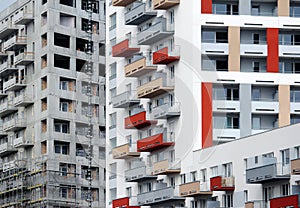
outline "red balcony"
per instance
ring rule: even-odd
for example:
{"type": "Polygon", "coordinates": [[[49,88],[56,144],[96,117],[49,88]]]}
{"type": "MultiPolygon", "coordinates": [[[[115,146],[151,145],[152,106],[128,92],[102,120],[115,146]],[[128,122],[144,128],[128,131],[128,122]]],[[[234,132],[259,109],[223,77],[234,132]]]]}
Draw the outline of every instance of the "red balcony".
{"type": "Polygon", "coordinates": [[[146,111],[144,111],[139,113],[138,113],[134,115],[130,116],[126,118],[125,119],[125,129],[140,129],[157,123],[157,121],[153,120],[146,120],[146,111]]]}
{"type": "Polygon", "coordinates": [[[235,181],[233,176],[229,177],[215,176],[217,177],[210,178],[210,185],[211,191],[234,191],[235,189],[235,181]]]}
{"type": "Polygon", "coordinates": [[[165,47],[153,53],[153,64],[169,64],[180,59],[179,53],[179,49],[176,47],[172,50],[174,51],[169,51],[168,47],[165,47]]]}
{"type": "Polygon", "coordinates": [[[140,152],[149,152],[164,148],[167,147],[172,146],[176,143],[170,141],[166,141],[167,134],[165,133],[160,133],[137,141],[137,151],[140,152]]]}
{"type": "Polygon", "coordinates": [[[140,208],[140,206],[129,206],[129,197],[127,197],[118,199],[112,201],[112,208],[140,208]]]}
{"type": "Polygon", "coordinates": [[[300,207],[298,205],[298,200],[299,196],[297,195],[293,195],[289,196],[286,196],[270,199],[270,208],[277,208],[292,207],[296,208],[300,207]]]}
{"type": "Polygon", "coordinates": [[[131,56],[140,51],[140,48],[136,47],[131,47],[131,45],[129,39],[127,39],[117,44],[112,47],[112,56],[115,57],[126,57],[131,56]]]}

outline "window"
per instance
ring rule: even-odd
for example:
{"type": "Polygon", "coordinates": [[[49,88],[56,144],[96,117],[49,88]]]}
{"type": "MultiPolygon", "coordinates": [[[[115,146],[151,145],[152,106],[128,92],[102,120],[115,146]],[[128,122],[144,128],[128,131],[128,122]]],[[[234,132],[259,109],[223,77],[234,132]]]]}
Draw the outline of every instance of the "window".
{"type": "Polygon", "coordinates": [[[260,7],[257,5],[253,5],[251,8],[251,15],[258,16],[260,13],[260,7]]]}
{"type": "Polygon", "coordinates": [[[259,72],[260,70],[260,62],[253,61],[255,62],[251,63],[253,64],[253,72],[259,72]]]}
{"type": "Polygon", "coordinates": [[[197,201],[191,201],[191,208],[198,208],[198,204],[197,201]]]}
{"type": "Polygon", "coordinates": [[[201,171],[200,169],[200,175],[201,179],[199,179],[203,182],[206,182],[207,176],[207,170],[206,169],[202,169],[201,171]]]}
{"type": "Polygon", "coordinates": [[[117,114],[115,113],[113,113],[109,115],[110,119],[110,127],[109,128],[111,129],[116,128],[116,124],[117,114]]]}
{"type": "Polygon", "coordinates": [[[236,115],[227,115],[226,118],[226,124],[225,128],[234,129],[238,129],[239,127],[239,117],[236,115]]]}
{"type": "Polygon", "coordinates": [[[175,19],[174,16],[174,10],[171,10],[169,13],[170,20],[170,24],[174,24],[175,19]]]}
{"type": "Polygon", "coordinates": [[[173,79],[174,79],[175,75],[175,67],[173,64],[172,67],[171,65],[169,69],[170,71],[170,78],[173,79]]]}
{"type": "Polygon", "coordinates": [[[259,34],[255,33],[253,35],[253,44],[259,44],[260,40],[260,38],[259,34]]]}
{"type": "Polygon", "coordinates": [[[248,190],[244,190],[244,202],[248,202],[249,201],[248,198],[248,190]]]}
{"type": "Polygon", "coordinates": [[[112,101],[112,97],[113,99],[116,95],[116,88],[112,88],[114,89],[110,89],[110,101],[112,101]]]}
{"type": "Polygon", "coordinates": [[[131,197],[132,195],[132,188],[131,187],[127,187],[126,189],[126,193],[127,197],[131,197]]]}
{"type": "Polygon", "coordinates": [[[281,153],[282,163],[283,165],[287,165],[290,164],[290,153],[289,149],[284,149],[286,150],[282,150],[281,153]]]}
{"type": "Polygon", "coordinates": [[[223,168],[224,174],[225,177],[229,177],[232,176],[232,163],[226,163],[228,164],[223,164],[223,168]]]}
{"type": "Polygon", "coordinates": [[[197,171],[193,171],[195,172],[191,172],[191,182],[197,181],[197,171]]]}
{"type": "Polygon", "coordinates": [[[223,206],[226,207],[233,207],[233,194],[227,194],[223,195],[222,200],[223,198],[223,206]]]}
{"type": "Polygon", "coordinates": [[[111,15],[110,18],[110,28],[108,29],[112,30],[116,28],[116,23],[117,25],[116,18],[116,13],[115,13],[111,15]]]}
{"type": "Polygon", "coordinates": [[[255,101],[259,101],[260,99],[260,89],[254,89],[256,88],[252,89],[252,100],[255,101]]]}
{"type": "Polygon", "coordinates": [[[185,184],[186,182],[186,175],[185,174],[181,174],[180,176],[181,182],[181,184],[185,184]]]}
{"type": "Polygon", "coordinates": [[[64,112],[68,112],[68,102],[60,102],[59,110],[64,112]]]}
{"type": "Polygon", "coordinates": [[[151,192],[152,190],[152,182],[148,182],[146,185],[147,189],[147,192],[151,192]]]}
{"type": "Polygon", "coordinates": [[[299,159],[300,157],[300,147],[298,146],[299,147],[295,147],[295,159],[299,159]]]}
{"type": "Polygon", "coordinates": [[[61,177],[62,176],[67,176],[68,168],[67,164],[63,163],[60,163],[59,168],[61,177]]]}
{"type": "Polygon", "coordinates": [[[252,120],[252,129],[257,130],[261,129],[261,118],[259,117],[253,117],[252,120]]]}
{"type": "Polygon", "coordinates": [[[211,167],[211,176],[213,177],[218,176],[218,166],[213,166],[215,167],[211,167]]]}
{"type": "Polygon", "coordinates": [[[59,89],[64,90],[68,90],[68,82],[66,81],[60,81],[59,89]]]}
{"type": "Polygon", "coordinates": [[[175,182],[175,176],[174,178],[173,176],[169,178],[170,187],[175,187],[176,183],[175,182]]]}
{"type": "Polygon", "coordinates": [[[114,63],[110,65],[110,75],[109,80],[115,79],[117,77],[116,68],[117,70],[116,63],[114,63]]]}
{"type": "Polygon", "coordinates": [[[68,189],[65,187],[60,187],[60,197],[63,198],[67,198],[68,194],[66,193],[68,193],[68,189]]]}
{"type": "Polygon", "coordinates": [[[269,187],[265,187],[263,190],[263,198],[264,202],[268,203],[267,202],[272,198],[273,198],[274,194],[274,187],[270,186],[269,187]]]}
{"type": "Polygon", "coordinates": [[[54,124],[54,128],[55,132],[61,133],[65,133],[69,134],[70,133],[69,126],[69,122],[56,122],[55,120],[54,124]]]}
{"type": "Polygon", "coordinates": [[[226,60],[216,60],[216,70],[219,71],[227,71],[228,69],[228,61],[226,60]]]}
{"type": "Polygon", "coordinates": [[[148,109],[149,113],[152,113],[152,107],[153,109],[152,104],[152,102],[148,102],[147,105],[148,103],[148,109]]]}
{"type": "Polygon", "coordinates": [[[284,196],[288,196],[290,193],[290,189],[289,184],[282,184],[281,187],[281,195],[284,196]]]}

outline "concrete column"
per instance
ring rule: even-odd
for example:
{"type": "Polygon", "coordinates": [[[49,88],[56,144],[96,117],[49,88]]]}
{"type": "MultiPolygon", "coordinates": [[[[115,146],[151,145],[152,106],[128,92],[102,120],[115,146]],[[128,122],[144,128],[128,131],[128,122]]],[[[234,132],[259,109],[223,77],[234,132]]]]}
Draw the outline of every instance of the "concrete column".
{"type": "Polygon", "coordinates": [[[239,14],[242,15],[251,15],[251,0],[239,0],[239,14]]]}
{"type": "Polygon", "coordinates": [[[278,0],[278,16],[287,16],[288,18],[290,11],[290,0],[278,0]]]}
{"type": "Polygon", "coordinates": [[[251,113],[251,84],[240,84],[240,126],[240,133],[241,137],[244,137],[250,135],[252,130],[251,113]]]}
{"type": "Polygon", "coordinates": [[[278,121],[279,127],[290,125],[290,86],[288,85],[279,85],[278,88],[279,107],[279,123],[278,121]]]}
{"type": "Polygon", "coordinates": [[[230,27],[232,26],[228,27],[228,45],[229,49],[228,62],[228,71],[240,71],[240,27],[230,27]]]}

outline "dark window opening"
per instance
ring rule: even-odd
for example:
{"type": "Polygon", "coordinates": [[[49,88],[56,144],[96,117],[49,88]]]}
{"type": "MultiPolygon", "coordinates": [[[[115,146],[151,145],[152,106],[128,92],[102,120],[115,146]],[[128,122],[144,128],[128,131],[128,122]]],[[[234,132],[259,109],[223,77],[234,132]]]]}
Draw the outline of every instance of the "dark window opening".
{"type": "Polygon", "coordinates": [[[57,46],[68,48],[70,48],[70,37],[66,35],[55,33],[54,34],[54,45],[57,46]]]}
{"type": "Polygon", "coordinates": [[[60,0],[60,4],[73,7],[76,7],[75,0],[60,0]]]}
{"type": "Polygon", "coordinates": [[[54,67],[56,67],[66,69],[70,69],[70,57],[60,55],[54,54],[54,67]]]}

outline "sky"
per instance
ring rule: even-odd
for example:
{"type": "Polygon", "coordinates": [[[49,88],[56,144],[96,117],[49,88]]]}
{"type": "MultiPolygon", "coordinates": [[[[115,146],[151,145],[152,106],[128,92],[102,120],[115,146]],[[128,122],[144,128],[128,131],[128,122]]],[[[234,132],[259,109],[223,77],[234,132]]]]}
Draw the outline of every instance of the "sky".
{"type": "Polygon", "coordinates": [[[18,0],[0,0],[0,11],[4,10],[6,8],[11,4],[17,1],[18,0]]]}

